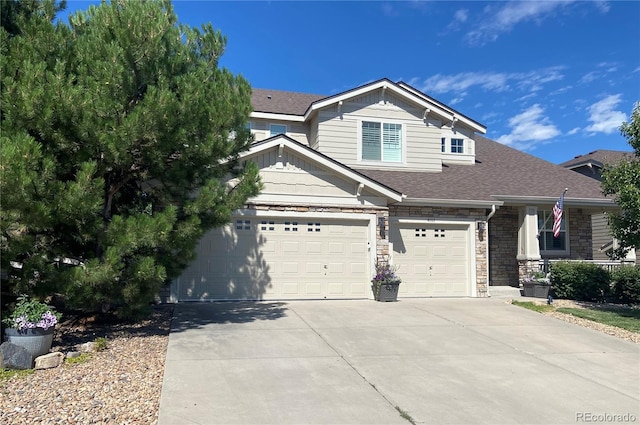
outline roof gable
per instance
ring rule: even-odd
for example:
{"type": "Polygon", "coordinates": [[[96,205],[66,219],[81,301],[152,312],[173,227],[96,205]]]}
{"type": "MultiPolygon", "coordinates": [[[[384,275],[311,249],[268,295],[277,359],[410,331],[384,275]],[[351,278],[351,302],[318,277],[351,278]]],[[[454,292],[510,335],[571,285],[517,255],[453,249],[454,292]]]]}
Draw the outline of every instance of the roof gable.
{"type": "Polygon", "coordinates": [[[361,190],[365,188],[369,191],[376,193],[393,201],[397,202],[402,199],[402,193],[375,180],[339,162],[292,139],[285,135],[278,135],[252,144],[249,150],[240,155],[242,159],[249,159],[254,156],[271,149],[276,148],[282,151],[292,151],[299,156],[319,167],[331,171],[342,178],[361,185],[361,190]]]}
{"type": "Polygon", "coordinates": [[[602,168],[607,164],[614,164],[624,159],[631,159],[634,155],[634,153],[630,151],[602,150],[596,150],[584,155],[579,155],[568,161],[564,162],[558,165],[566,168],[573,169],[585,166],[602,168]]]}

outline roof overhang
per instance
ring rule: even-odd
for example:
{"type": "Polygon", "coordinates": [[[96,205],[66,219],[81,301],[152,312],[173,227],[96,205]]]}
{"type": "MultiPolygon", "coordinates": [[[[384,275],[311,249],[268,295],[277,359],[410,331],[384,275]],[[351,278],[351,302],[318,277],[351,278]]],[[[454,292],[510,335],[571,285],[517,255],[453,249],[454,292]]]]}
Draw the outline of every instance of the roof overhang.
{"type": "Polygon", "coordinates": [[[295,122],[306,122],[315,111],[345,100],[365,94],[373,90],[383,89],[393,93],[416,104],[421,108],[424,109],[426,114],[434,114],[446,122],[454,122],[461,123],[475,131],[484,134],[486,133],[486,128],[478,123],[446,107],[442,104],[407,86],[401,86],[387,79],[382,79],[314,102],[309,106],[304,115],[296,115],[261,112],[251,112],[250,117],[260,119],[283,120],[295,122]]]}
{"type": "MultiPolygon", "coordinates": [[[[501,201],[505,204],[516,205],[539,205],[543,204],[554,205],[557,201],[559,197],[541,197],[521,196],[499,195],[493,195],[493,197],[501,201]]],[[[613,199],[593,198],[574,198],[565,196],[564,201],[564,206],[587,207],[591,207],[595,208],[602,207],[617,207],[617,205],[613,199]]]]}
{"type": "Polygon", "coordinates": [[[494,206],[498,208],[504,204],[502,201],[476,200],[467,200],[445,199],[419,198],[407,198],[402,201],[402,206],[428,206],[447,207],[470,208],[491,208],[494,206]]]}
{"type": "Polygon", "coordinates": [[[248,151],[243,152],[240,156],[241,159],[246,159],[270,149],[276,148],[280,149],[293,151],[302,157],[308,160],[316,163],[325,169],[329,169],[346,179],[350,179],[371,191],[388,198],[393,201],[400,202],[402,199],[402,194],[344,165],[292,139],[285,135],[278,135],[253,144],[248,151]]]}

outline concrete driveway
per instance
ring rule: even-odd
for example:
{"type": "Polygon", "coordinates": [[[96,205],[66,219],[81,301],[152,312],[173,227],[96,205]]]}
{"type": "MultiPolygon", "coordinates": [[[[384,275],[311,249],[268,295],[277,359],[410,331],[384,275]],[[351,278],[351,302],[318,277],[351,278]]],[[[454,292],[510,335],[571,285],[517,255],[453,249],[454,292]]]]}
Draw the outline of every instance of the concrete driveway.
{"type": "Polygon", "coordinates": [[[237,302],[177,305],[169,339],[158,424],[483,424],[640,423],[640,349],[638,345],[520,308],[496,299],[417,299],[388,303],[369,301],[237,302]]]}

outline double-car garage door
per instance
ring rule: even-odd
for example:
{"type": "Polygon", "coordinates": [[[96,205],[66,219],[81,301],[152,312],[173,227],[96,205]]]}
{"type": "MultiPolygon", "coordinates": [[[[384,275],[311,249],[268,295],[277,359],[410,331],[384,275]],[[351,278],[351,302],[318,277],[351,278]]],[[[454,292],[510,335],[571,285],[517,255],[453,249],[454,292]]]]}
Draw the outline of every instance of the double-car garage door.
{"type": "MultiPolygon", "coordinates": [[[[340,219],[300,217],[235,217],[231,223],[207,233],[199,243],[195,260],[174,283],[174,292],[178,300],[262,299],[267,300],[368,298],[370,294],[370,278],[375,255],[368,242],[376,236],[370,231],[371,219],[346,218],[340,219]]],[[[391,223],[389,239],[393,247],[393,261],[403,282],[400,287],[399,297],[472,296],[471,288],[469,236],[469,224],[405,223],[391,223]]]]}
{"type": "Polygon", "coordinates": [[[287,299],[364,298],[368,297],[370,254],[368,246],[370,220],[366,219],[324,219],[297,217],[252,217],[235,217],[230,224],[208,232],[198,244],[197,257],[176,282],[179,300],[230,299],[287,299]]]}

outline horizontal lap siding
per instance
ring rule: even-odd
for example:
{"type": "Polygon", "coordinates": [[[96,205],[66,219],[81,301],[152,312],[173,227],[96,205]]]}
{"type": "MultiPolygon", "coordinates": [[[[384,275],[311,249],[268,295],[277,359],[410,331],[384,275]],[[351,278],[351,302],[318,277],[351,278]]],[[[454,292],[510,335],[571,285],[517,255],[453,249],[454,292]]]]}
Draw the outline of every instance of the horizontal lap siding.
{"type": "MultiPolygon", "coordinates": [[[[358,149],[360,135],[359,128],[362,121],[373,120],[402,123],[405,142],[405,164],[397,164],[396,170],[441,172],[440,139],[440,129],[433,126],[427,126],[421,117],[417,117],[417,110],[405,111],[392,106],[375,105],[366,107],[360,104],[347,103],[341,107],[340,112],[333,108],[325,110],[319,112],[318,129],[318,144],[321,152],[349,166],[358,167],[375,167],[375,165],[365,164],[359,161],[359,153],[358,149]]],[[[381,166],[386,170],[390,167],[381,166]]]]}

